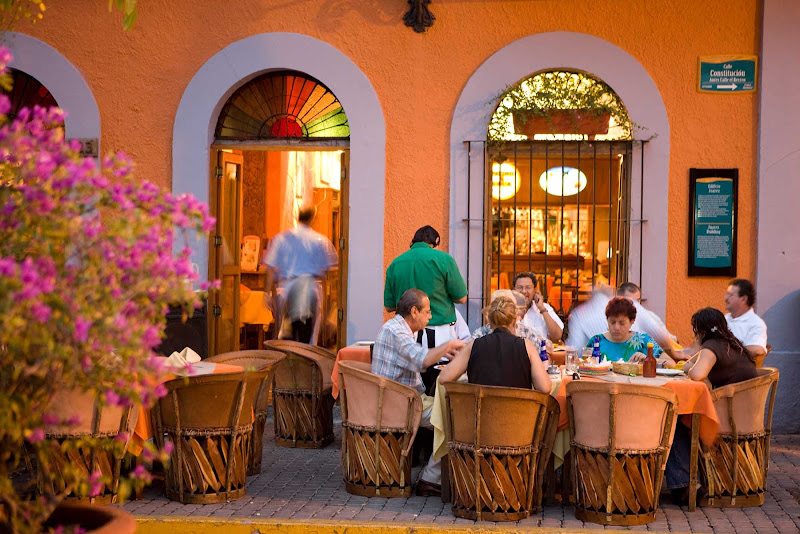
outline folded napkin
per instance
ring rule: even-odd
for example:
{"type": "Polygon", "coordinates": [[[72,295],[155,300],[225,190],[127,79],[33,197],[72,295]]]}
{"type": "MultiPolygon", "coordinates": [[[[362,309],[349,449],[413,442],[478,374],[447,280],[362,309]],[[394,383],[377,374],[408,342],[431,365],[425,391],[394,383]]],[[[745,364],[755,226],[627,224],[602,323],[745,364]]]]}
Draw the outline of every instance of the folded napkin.
{"type": "Polygon", "coordinates": [[[185,367],[188,365],[197,363],[201,361],[201,357],[189,347],[186,347],[179,353],[175,351],[166,359],[166,364],[171,367],[185,367]]]}

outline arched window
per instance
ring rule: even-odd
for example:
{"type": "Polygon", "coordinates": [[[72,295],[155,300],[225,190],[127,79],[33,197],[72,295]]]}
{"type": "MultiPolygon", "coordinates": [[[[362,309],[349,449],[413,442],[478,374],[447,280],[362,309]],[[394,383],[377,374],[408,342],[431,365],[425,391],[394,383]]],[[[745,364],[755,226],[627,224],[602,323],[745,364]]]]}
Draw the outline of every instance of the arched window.
{"type": "Polygon", "coordinates": [[[265,74],[250,81],[236,91],[222,109],[217,124],[215,134],[217,140],[248,140],[294,138],[349,138],[350,133],[347,117],[339,101],[327,87],[310,76],[294,71],[279,71],[265,74]]]}
{"type": "Polygon", "coordinates": [[[11,104],[11,108],[8,114],[9,120],[14,120],[18,115],[22,108],[32,108],[37,105],[44,108],[57,107],[58,103],[48,89],[33,77],[19,70],[11,68],[9,72],[12,78],[12,87],[8,94],[11,104]]]}
{"type": "Polygon", "coordinates": [[[485,200],[490,217],[484,228],[488,249],[484,286],[490,290],[510,287],[517,272],[532,272],[538,278],[540,290],[553,308],[564,318],[580,302],[587,299],[598,281],[615,286],[628,279],[632,145],[631,136],[633,125],[621,100],[607,84],[586,74],[561,70],[536,73],[502,91],[488,126],[488,142],[484,151],[486,175],[485,200]]]}
{"type": "Polygon", "coordinates": [[[630,139],[633,127],[625,107],[616,93],[602,81],[583,73],[566,71],[546,71],[531,76],[507,88],[501,96],[489,124],[489,139],[499,141],[542,140],[617,140],[630,139]]]}

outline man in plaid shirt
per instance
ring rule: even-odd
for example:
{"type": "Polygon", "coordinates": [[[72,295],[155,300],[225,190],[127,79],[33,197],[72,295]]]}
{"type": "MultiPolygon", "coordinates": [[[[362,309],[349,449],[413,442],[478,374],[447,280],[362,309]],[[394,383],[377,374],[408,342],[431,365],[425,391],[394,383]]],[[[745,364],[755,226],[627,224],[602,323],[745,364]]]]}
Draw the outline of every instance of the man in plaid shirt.
{"type": "MultiPolygon", "coordinates": [[[[424,394],[425,389],[419,373],[443,358],[450,359],[465,345],[460,339],[453,339],[437,347],[430,349],[416,342],[415,333],[426,326],[431,318],[430,301],[423,291],[416,289],[409,289],[403,293],[398,302],[395,316],[384,324],[379,333],[373,348],[372,372],[415,388],[420,394],[423,406],[421,426],[432,428],[430,421],[433,399],[424,394]]],[[[441,460],[434,460],[432,456],[423,470],[416,488],[417,495],[432,496],[441,494],[441,460]]]]}

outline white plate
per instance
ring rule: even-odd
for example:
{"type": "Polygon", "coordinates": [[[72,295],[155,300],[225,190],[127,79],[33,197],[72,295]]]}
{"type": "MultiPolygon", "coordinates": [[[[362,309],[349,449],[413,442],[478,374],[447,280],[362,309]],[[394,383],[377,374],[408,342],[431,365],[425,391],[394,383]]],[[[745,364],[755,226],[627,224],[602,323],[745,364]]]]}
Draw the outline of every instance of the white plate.
{"type": "Polygon", "coordinates": [[[440,370],[444,369],[445,365],[440,364],[438,365],[434,365],[433,368],[437,370],[438,370],[442,371],[440,370]]]}
{"type": "Polygon", "coordinates": [[[368,346],[373,344],[375,342],[373,341],[356,341],[354,344],[354,345],[359,346],[368,346]]]}
{"type": "Polygon", "coordinates": [[[656,369],[656,374],[664,376],[679,376],[684,374],[681,369],[664,368],[656,369]]]}

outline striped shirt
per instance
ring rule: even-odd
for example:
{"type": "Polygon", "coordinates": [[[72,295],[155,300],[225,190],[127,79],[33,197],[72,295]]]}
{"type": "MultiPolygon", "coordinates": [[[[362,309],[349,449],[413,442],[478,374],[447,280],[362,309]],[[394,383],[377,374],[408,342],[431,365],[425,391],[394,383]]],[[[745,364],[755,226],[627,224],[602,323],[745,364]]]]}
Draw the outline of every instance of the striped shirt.
{"type": "Polygon", "coordinates": [[[398,314],[383,325],[374,344],[372,360],[372,373],[391,379],[414,388],[421,393],[425,393],[425,387],[422,382],[420,373],[424,368],[424,360],[428,352],[427,348],[416,342],[416,338],[405,319],[398,314]]]}

